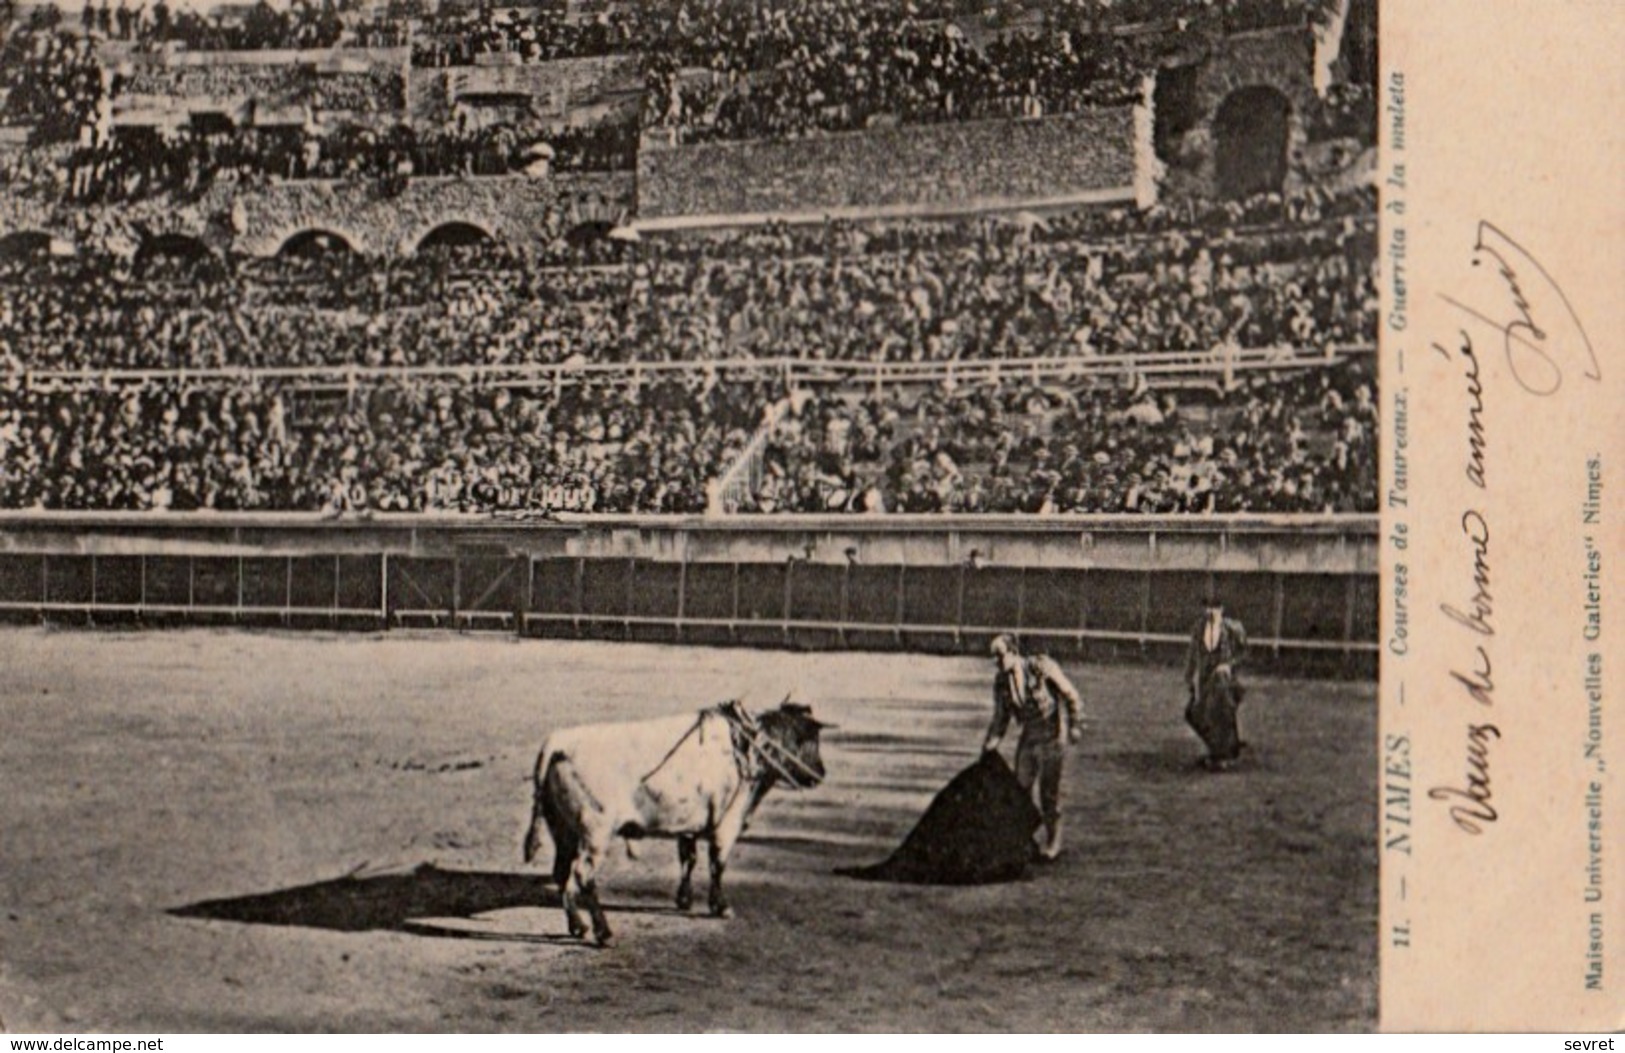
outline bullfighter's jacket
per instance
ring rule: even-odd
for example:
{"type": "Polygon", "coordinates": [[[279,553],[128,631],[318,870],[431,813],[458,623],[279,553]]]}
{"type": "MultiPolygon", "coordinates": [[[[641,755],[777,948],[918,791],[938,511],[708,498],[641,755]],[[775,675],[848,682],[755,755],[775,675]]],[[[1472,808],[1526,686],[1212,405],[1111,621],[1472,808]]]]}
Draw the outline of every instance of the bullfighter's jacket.
{"type": "Polygon", "coordinates": [[[1055,661],[1046,655],[1024,656],[1014,673],[999,672],[994,689],[994,712],[988,735],[990,739],[1002,738],[1013,718],[1023,725],[1025,735],[1042,728],[1059,740],[1081,721],[1082,709],[1079,693],[1055,661]]]}
{"type": "Polygon", "coordinates": [[[1210,620],[1204,616],[1195,626],[1191,635],[1185,674],[1186,683],[1193,687],[1209,678],[1220,665],[1229,665],[1233,671],[1245,658],[1247,646],[1246,633],[1241,621],[1230,618],[1221,618],[1216,627],[1210,631],[1210,620]]]}

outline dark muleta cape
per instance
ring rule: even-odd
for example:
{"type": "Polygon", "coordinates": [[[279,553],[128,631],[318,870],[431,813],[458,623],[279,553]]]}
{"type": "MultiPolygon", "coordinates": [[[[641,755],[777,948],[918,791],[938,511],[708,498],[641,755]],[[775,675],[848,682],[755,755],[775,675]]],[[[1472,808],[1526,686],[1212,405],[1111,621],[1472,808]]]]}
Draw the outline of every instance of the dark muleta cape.
{"type": "Polygon", "coordinates": [[[1237,701],[1233,690],[1210,684],[1203,684],[1204,690],[1196,693],[1187,706],[1184,717],[1206,746],[1212,761],[1231,761],[1239,756],[1241,746],[1237,717],[1237,701]]]}
{"type": "Polygon", "coordinates": [[[909,835],[888,859],[872,866],[837,869],[838,874],[865,880],[926,884],[978,884],[1017,880],[1024,876],[1032,855],[1034,833],[1042,820],[1029,792],[1022,788],[1007,763],[997,752],[987,752],[940,791],[909,835]]]}

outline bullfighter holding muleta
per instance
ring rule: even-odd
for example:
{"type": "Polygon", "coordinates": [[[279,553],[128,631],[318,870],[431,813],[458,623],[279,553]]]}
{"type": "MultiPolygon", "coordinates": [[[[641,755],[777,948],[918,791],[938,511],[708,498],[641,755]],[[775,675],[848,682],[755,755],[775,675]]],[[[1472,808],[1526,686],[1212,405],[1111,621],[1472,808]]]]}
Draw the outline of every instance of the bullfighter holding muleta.
{"type": "Polygon", "coordinates": [[[1059,856],[1061,845],[1061,784],[1064,762],[1064,745],[1080,742],[1082,711],[1079,693],[1054,660],[1041,654],[1023,657],[1013,637],[1003,633],[993,639],[990,651],[999,669],[994,682],[994,712],[983,746],[984,753],[997,749],[1012,718],[1023,726],[1015,757],[1015,774],[1020,785],[1030,792],[1036,783],[1039,809],[1043,822],[1042,842],[1038,848],[1039,859],[1051,862],[1059,856]]]}
{"type": "Polygon", "coordinates": [[[1237,711],[1245,692],[1234,672],[1245,658],[1247,645],[1246,629],[1238,619],[1225,617],[1223,600],[1211,595],[1203,599],[1203,614],[1192,630],[1185,673],[1188,695],[1185,717],[1209,750],[1205,763],[1212,769],[1224,770],[1233,765],[1245,745],[1240,738],[1237,723],[1237,711]]]}

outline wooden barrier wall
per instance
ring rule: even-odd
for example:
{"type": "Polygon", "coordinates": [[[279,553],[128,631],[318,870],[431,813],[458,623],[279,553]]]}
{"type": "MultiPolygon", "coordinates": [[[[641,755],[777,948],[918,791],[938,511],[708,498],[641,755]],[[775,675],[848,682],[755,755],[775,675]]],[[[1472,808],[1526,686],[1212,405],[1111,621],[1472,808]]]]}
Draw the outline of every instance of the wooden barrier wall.
{"type": "Polygon", "coordinates": [[[530,635],[748,646],[979,652],[995,632],[1012,631],[1056,655],[1106,659],[1178,660],[1202,595],[1216,590],[1249,628],[1257,666],[1326,675],[1375,676],[1377,647],[1377,531],[1375,518],[905,517],[686,518],[649,517],[516,523],[483,519],[399,516],[333,522],[307,516],[23,515],[0,517],[0,611],[17,618],[91,622],[263,624],[362,628],[427,627],[518,632],[530,635]]]}

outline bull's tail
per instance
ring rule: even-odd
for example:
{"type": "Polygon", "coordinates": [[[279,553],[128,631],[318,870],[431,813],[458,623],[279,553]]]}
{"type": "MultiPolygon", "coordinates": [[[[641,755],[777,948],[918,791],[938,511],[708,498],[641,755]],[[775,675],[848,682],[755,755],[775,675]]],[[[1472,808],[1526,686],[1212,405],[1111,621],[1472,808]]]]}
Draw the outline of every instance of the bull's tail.
{"type": "Polygon", "coordinates": [[[544,830],[547,838],[551,839],[551,824],[548,817],[550,809],[547,781],[553,758],[550,740],[544,743],[539,753],[533,780],[533,808],[531,820],[524,840],[523,857],[525,864],[533,863],[544,842],[544,830]]]}

